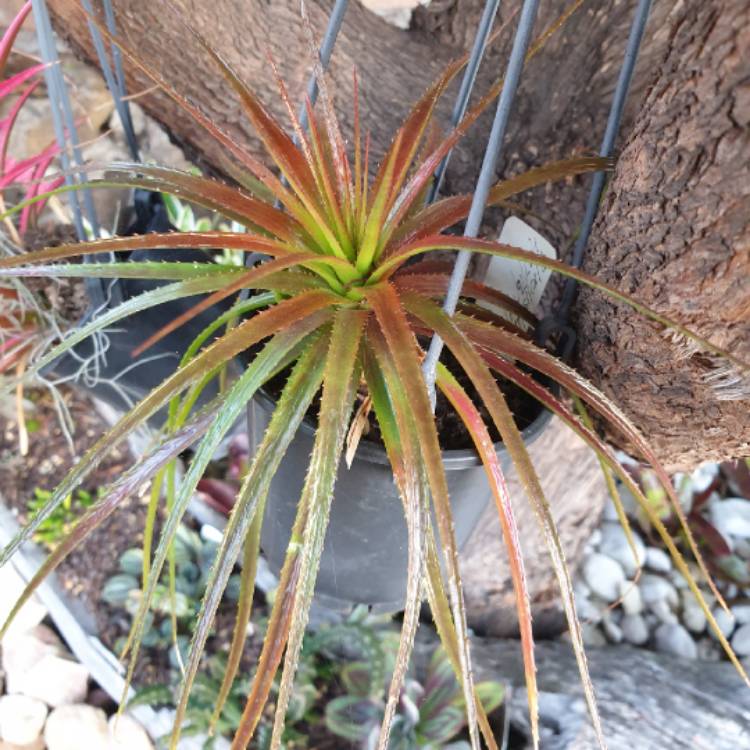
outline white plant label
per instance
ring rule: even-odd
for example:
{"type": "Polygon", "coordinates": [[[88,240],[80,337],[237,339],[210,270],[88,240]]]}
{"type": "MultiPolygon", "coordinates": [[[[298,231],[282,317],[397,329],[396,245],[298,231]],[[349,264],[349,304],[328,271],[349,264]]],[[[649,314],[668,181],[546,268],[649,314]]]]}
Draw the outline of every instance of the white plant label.
{"type": "MultiPolygon", "coordinates": [[[[485,284],[515,300],[532,312],[536,309],[551,274],[551,270],[544,267],[502,257],[492,256],[485,279],[485,284]]],[[[518,217],[510,217],[505,221],[498,238],[499,243],[521,248],[552,259],[558,258],[556,251],[549,241],[518,217]]],[[[487,308],[503,316],[516,325],[525,326],[520,320],[504,309],[490,303],[481,303],[487,308]]]]}

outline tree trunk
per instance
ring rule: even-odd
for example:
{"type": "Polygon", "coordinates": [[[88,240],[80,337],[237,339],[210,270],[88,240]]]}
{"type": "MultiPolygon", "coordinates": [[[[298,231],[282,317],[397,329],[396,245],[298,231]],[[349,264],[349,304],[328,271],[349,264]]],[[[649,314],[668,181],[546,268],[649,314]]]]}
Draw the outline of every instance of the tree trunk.
{"type": "MultiPolygon", "coordinates": [[[[587,267],[746,359],[750,359],[750,259],[749,72],[746,51],[750,45],[750,9],[745,0],[707,0],[701,3],[655,3],[623,124],[622,139],[627,144],[609,190],[588,252],[587,267]]],[[[750,411],[745,400],[719,400],[715,388],[703,382],[707,373],[716,373],[716,363],[696,355],[680,359],[655,327],[595,294],[583,293],[577,318],[580,369],[613,396],[642,427],[662,458],[674,466],[749,453],[750,411]]],[[[185,30],[185,21],[197,29],[235,65],[247,81],[280,117],[284,116],[266,54],[270,51],[296,100],[302,92],[310,60],[298,1],[172,0],[169,15],[149,0],[118,0],[114,3],[121,31],[147,64],[155,65],[176,88],[185,93],[234,137],[259,152],[259,148],[216,69],[185,30]]],[[[587,0],[569,23],[525,69],[498,174],[598,148],[636,0],[587,0]]],[[[375,152],[380,154],[409,105],[449,60],[470,44],[482,0],[438,1],[418,12],[411,32],[397,31],[353,1],[348,10],[332,66],[332,87],[346,128],[350,124],[352,68],[357,67],[362,83],[364,117],[372,129],[375,152]]],[[[535,192],[523,201],[551,223],[543,230],[559,248],[567,247],[581,217],[589,180],[581,179],[535,192]]],[[[202,165],[220,165],[218,146],[159,92],[140,101],[202,165]]],[[[489,112],[454,156],[445,192],[471,188],[484,149],[489,112]]],[[[61,33],[90,59],[93,49],[76,0],[47,0],[61,33]]],[[[511,22],[481,69],[478,92],[503,71],[514,27],[511,22]]],[[[549,0],[542,4],[537,29],[548,26],[570,0],[549,0]]],[[[314,29],[321,34],[332,2],[307,3],[314,29]]],[[[128,65],[131,93],[148,87],[147,79],[128,65]]],[[[509,21],[519,2],[501,4],[500,22],[509,21]]],[[[451,103],[450,93],[439,115],[445,124],[451,103]]],[[[492,212],[487,222],[498,227],[492,212]]]]}

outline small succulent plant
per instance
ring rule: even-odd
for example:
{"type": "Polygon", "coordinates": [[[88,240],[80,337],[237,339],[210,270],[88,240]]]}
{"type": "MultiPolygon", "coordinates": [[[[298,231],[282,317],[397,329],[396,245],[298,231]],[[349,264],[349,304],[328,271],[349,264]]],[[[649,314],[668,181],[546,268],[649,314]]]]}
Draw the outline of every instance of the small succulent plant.
{"type": "MultiPolygon", "coordinates": [[[[200,610],[200,602],[205,592],[210,566],[216,551],[216,543],[202,539],[200,534],[182,524],[178,529],[174,551],[174,584],[170,583],[170,575],[166,570],[150,604],[143,646],[157,648],[166,648],[177,645],[169,655],[174,667],[178,667],[188,647],[193,622],[200,610]]],[[[139,548],[132,548],[123,553],[119,561],[119,571],[106,582],[101,594],[101,599],[112,607],[125,609],[132,618],[137,613],[142,599],[143,551],[139,548]]],[[[225,593],[226,598],[237,600],[239,591],[239,578],[233,575],[225,593]]]]}
{"type": "MultiPolygon", "coordinates": [[[[470,747],[466,741],[453,741],[466,726],[466,712],[460,687],[445,652],[439,648],[433,654],[423,683],[408,677],[402,689],[389,740],[389,750],[416,750],[420,748],[457,750],[470,747]]],[[[379,684],[374,688],[372,662],[360,661],[348,664],[341,672],[340,679],[346,690],[346,695],[333,699],[325,708],[326,727],[335,735],[358,743],[366,750],[376,747],[385,706],[381,698],[382,688],[379,684]]],[[[504,687],[498,682],[486,682],[475,685],[485,711],[489,714],[503,702],[504,687]]]]}
{"type": "MultiPolygon", "coordinates": [[[[93,494],[82,489],[78,489],[75,493],[69,494],[63,501],[40,525],[34,536],[34,540],[50,549],[54,549],[65,537],[70,531],[81,514],[94,504],[97,498],[97,494],[93,494]]],[[[53,493],[36,487],[33,497],[28,502],[28,510],[32,514],[44,507],[51,497],[53,493]]]]}

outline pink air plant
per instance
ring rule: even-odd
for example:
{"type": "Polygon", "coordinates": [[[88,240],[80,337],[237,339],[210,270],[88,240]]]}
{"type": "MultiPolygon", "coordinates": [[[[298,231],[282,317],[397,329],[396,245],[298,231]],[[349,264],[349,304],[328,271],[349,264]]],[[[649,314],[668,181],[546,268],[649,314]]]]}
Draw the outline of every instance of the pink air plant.
{"type": "MultiPolygon", "coordinates": [[[[17,97],[8,115],[0,121],[0,193],[12,186],[19,186],[24,189],[25,199],[30,199],[57,187],[63,182],[63,177],[56,177],[47,181],[43,180],[44,175],[60,149],[55,143],[51,144],[41,151],[29,157],[20,160],[12,158],[8,152],[12,132],[22,108],[41,82],[39,75],[44,69],[43,63],[35,65],[4,79],[6,66],[13,45],[23,23],[31,10],[31,3],[27,2],[10,25],[0,42],[0,102],[11,95],[17,97]]],[[[33,219],[39,215],[43,208],[45,201],[23,208],[20,219],[20,236],[24,235],[33,219]]]]}

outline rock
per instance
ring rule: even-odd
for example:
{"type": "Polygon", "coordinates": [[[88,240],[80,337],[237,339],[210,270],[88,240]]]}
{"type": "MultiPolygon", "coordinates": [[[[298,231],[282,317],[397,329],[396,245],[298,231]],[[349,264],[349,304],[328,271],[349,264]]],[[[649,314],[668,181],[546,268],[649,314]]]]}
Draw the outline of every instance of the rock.
{"type": "Polygon", "coordinates": [[[750,540],[738,537],[731,537],[731,542],[730,546],[736,554],[746,560],[750,558],[750,540]]]}
{"type": "Polygon", "coordinates": [[[616,561],[607,555],[597,553],[584,560],[582,573],[585,581],[594,593],[609,603],[613,602],[619,597],[619,584],[626,579],[622,566],[616,561]]]}
{"type": "Polygon", "coordinates": [[[686,629],[682,626],[678,624],[662,624],[656,629],[655,636],[655,646],[657,651],[670,654],[687,659],[697,659],[697,647],[694,641],[686,629]]]}
{"type": "Polygon", "coordinates": [[[30,745],[38,740],[42,732],[48,712],[47,706],[39,700],[18,694],[0,696],[0,738],[5,742],[21,746],[30,745]]]}
{"type": "Polygon", "coordinates": [[[645,563],[646,567],[660,573],[668,573],[672,567],[672,561],[668,554],[663,550],[655,547],[647,547],[645,555],[645,563]]]}
{"type": "Polygon", "coordinates": [[[69,658],[48,654],[41,659],[14,684],[18,691],[26,695],[43,701],[53,708],[70,704],[74,704],[84,700],[88,691],[89,672],[83,665],[69,658]]]}
{"type": "Polygon", "coordinates": [[[153,745],[145,729],[131,716],[125,714],[119,717],[111,716],[109,722],[109,742],[106,746],[107,750],[153,750],[153,745]]]}
{"type": "Polygon", "coordinates": [[[731,536],[745,539],[750,538],[750,501],[742,498],[731,498],[721,499],[717,498],[709,502],[709,516],[712,523],[728,541],[731,536]]]}
{"type": "Polygon", "coordinates": [[[430,0],[361,0],[362,4],[367,8],[381,17],[390,24],[402,29],[408,29],[411,21],[412,10],[421,4],[426,6],[430,0]]]}
{"type": "Polygon", "coordinates": [[[639,587],[631,581],[625,581],[620,582],[618,593],[621,600],[621,604],[622,608],[626,614],[633,615],[639,614],[643,609],[643,601],[639,587]]]}
{"type": "Polygon", "coordinates": [[[24,745],[20,745],[0,740],[0,750],[46,750],[46,745],[42,736],[40,736],[32,743],[24,745]]]}
{"type": "Polygon", "coordinates": [[[660,599],[648,605],[650,610],[658,619],[661,623],[672,624],[678,623],[678,618],[664,599],[660,599]]]}
{"type": "Polygon", "coordinates": [[[731,611],[735,619],[735,622],[739,625],[743,625],[750,622],[750,603],[748,604],[738,604],[731,607],[731,611]]]}
{"type": "Polygon", "coordinates": [[[606,613],[602,620],[602,628],[608,641],[612,643],[620,643],[623,639],[623,632],[620,626],[615,622],[610,613],[606,613]]]}
{"type": "Polygon", "coordinates": [[[702,465],[695,469],[691,475],[690,480],[692,492],[698,494],[705,492],[713,483],[719,471],[719,465],[715,463],[708,463],[702,465]]]}
{"type": "Polygon", "coordinates": [[[706,629],[707,619],[705,614],[699,605],[695,600],[691,592],[683,596],[683,607],[681,619],[686,628],[693,633],[701,633],[706,629]]]}
{"type": "Polygon", "coordinates": [[[649,640],[649,630],[645,620],[640,614],[626,614],[622,619],[620,623],[620,627],[624,638],[627,642],[636,645],[643,645],[649,640]]]}
{"type": "Polygon", "coordinates": [[[721,661],[723,656],[723,651],[719,645],[713,640],[707,637],[704,637],[697,641],[698,658],[705,661],[721,661]]]}
{"type": "Polygon", "coordinates": [[[731,645],[735,652],[740,657],[750,656],[750,624],[745,624],[738,627],[731,639],[731,645]]]}
{"type": "Polygon", "coordinates": [[[587,597],[582,598],[576,597],[575,601],[577,614],[580,620],[592,623],[593,624],[597,624],[601,621],[603,609],[598,607],[587,597]]]}
{"type": "Polygon", "coordinates": [[[44,626],[39,625],[28,632],[7,636],[3,642],[2,655],[2,668],[6,677],[6,688],[8,693],[22,693],[21,687],[25,684],[26,677],[30,670],[46,656],[62,655],[66,652],[60,641],[52,631],[44,626]]]}
{"type": "Polygon", "coordinates": [[[646,605],[650,606],[657,601],[664,600],[670,607],[677,608],[679,601],[679,597],[675,588],[668,580],[659,576],[651,574],[642,574],[640,581],[639,586],[643,600],[646,605]]]}
{"type": "Polygon", "coordinates": [[[621,565],[627,576],[632,577],[645,560],[645,546],[636,531],[631,532],[638,557],[634,557],[633,551],[630,546],[626,535],[619,523],[609,523],[602,524],[602,538],[599,546],[600,552],[612,558],[621,565]]]}
{"type": "Polygon", "coordinates": [[[47,721],[44,732],[44,737],[48,750],[102,750],[108,747],[109,733],[106,716],[103,710],[82,704],[61,706],[52,711],[47,721]]]}
{"type": "MultiPolygon", "coordinates": [[[[11,563],[0,567],[0,591],[2,595],[0,599],[0,621],[5,622],[15,603],[22,593],[26,585],[25,581],[17,572],[11,563]]],[[[4,640],[25,632],[40,624],[47,614],[46,608],[35,594],[23,606],[19,611],[7,632],[4,640]]]]}
{"type": "Polygon", "coordinates": [[[581,629],[583,641],[587,648],[596,648],[605,646],[607,642],[605,637],[599,627],[588,622],[581,622],[581,629]]]}
{"type": "MultiPolygon", "coordinates": [[[[726,638],[729,638],[735,627],[735,621],[733,616],[720,607],[716,607],[712,611],[713,616],[715,619],[719,629],[726,638]]],[[[713,628],[714,627],[708,626],[709,634],[714,638],[718,640],[713,628]]]]}

